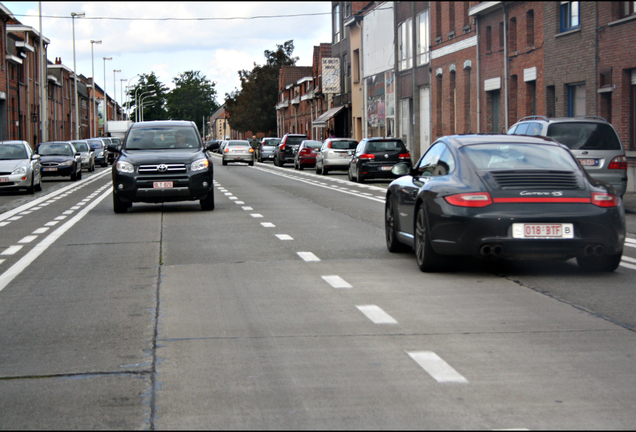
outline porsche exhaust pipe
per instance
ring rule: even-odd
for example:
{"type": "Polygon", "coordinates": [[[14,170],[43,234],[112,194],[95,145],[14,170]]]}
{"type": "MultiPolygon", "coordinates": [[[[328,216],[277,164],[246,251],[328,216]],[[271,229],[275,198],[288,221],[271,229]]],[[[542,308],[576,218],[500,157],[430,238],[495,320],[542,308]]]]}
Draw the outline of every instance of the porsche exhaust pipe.
{"type": "Polygon", "coordinates": [[[584,255],[587,256],[591,256],[593,255],[598,256],[602,256],[604,253],[604,246],[602,245],[586,245],[584,249],[584,255]]]}
{"type": "Polygon", "coordinates": [[[487,245],[483,245],[480,249],[480,255],[485,256],[497,256],[501,254],[503,250],[502,246],[500,245],[491,245],[485,244],[487,245]]]}

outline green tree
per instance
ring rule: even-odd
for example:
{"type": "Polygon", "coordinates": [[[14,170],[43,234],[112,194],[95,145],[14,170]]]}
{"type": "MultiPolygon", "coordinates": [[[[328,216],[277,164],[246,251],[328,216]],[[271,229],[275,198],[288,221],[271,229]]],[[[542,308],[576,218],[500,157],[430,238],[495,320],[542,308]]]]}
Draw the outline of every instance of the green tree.
{"type": "Polygon", "coordinates": [[[238,72],[241,84],[241,90],[236,89],[230,94],[226,94],[225,108],[229,115],[229,122],[233,129],[242,132],[252,131],[257,132],[265,132],[268,136],[275,132],[277,126],[275,105],[278,101],[278,82],[280,70],[283,66],[295,65],[299,57],[292,57],[294,47],[293,40],[289,40],[278,46],[275,51],[265,50],[264,54],[266,61],[262,66],[254,64],[254,68],[250,71],[242,70],[238,72]]]}
{"type": "Polygon", "coordinates": [[[141,113],[136,103],[141,101],[143,96],[143,120],[147,121],[168,119],[168,115],[165,107],[166,101],[166,95],[168,91],[168,87],[161,83],[157,78],[153,71],[149,74],[141,74],[136,86],[130,89],[128,93],[128,99],[131,110],[130,119],[137,119],[137,112],[141,113]],[[136,95],[137,101],[134,100],[136,95]]]}
{"type": "Polygon", "coordinates": [[[180,74],[172,80],[176,87],[166,95],[167,114],[170,119],[179,120],[188,120],[196,123],[201,133],[203,133],[203,121],[205,116],[206,120],[219,107],[216,101],[216,96],[215,83],[210,81],[198,71],[187,71],[180,74]]]}

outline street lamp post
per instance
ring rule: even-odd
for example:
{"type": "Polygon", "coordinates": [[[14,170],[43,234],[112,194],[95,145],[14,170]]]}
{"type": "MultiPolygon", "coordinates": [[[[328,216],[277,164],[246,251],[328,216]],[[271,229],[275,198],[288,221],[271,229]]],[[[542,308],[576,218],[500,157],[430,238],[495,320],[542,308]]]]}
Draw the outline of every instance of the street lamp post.
{"type": "MultiPolygon", "coordinates": [[[[123,93],[123,82],[128,81],[128,79],[120,79],[120,89],[121,103],[125,106],[124,102],[123,93]]],[[[123,119],[126,120],[126,118],[123,119]]]]}
{"type": "Polygon", "coordinates": [[[73,71],[74,75],[74,85],[75,117],[75,139],[79,139],[79,115],[78,96],[77,85],[76,62],[75,42],[74,21],[75,17],[85,17],[85,13],[77,13],[71,12],[72,22],[73,48],[73,59],[74,67],[73,71]]]}
{"type": "Polygon", "coordinates": [[[93,116],[93,120],[91,123],[92,127],[91,137],[97,137],[97,125],[96,102],[96,85],[94,69],[93,44],[102,44],[102,40],[91,40],[91,50],[92,72],[93,91],[92,92],[93,96],[92,107],[93,116]]]}
{"type": "MultiPolygon", "coordinates": [[[[139,118],[139,107],[137,95],[137,90],[138,92],[139,88],[138,86],[135,90],[135,106],[136,104],[135,113],[136,115],[135,120],[136,122],[140,121],[139,118]]],[[[145,86],[145,89],[152,88],[150,87],[154,88],[154,84],[149,84],[145,86]]],[[[143,91],[140,95],[140,96],[144,94],[144,92],[143,91]]]]}
{"type": "Polygon", "coordinates": [[[108,60],[112,60],[112,57],[103,57],[104,69],[104,89],[103,87],[104,95],[104,120],[103,118],[104,124],[104,131],[105,133],[105,129],[106,121],[108,121],[108,109],[107,98],[106,85],[106,81],[105,62],[108,60]]]}
{"type": "Polygon", "coordinates": [[[118,120],[117,115],[117,110],[116,91],[116,83],[115,74],[121,72],[121,70],[113,70],[113,89],[114,97],[113,95],[114,103],[114,120],[118,120]]]}
{"type": "Polygon", "coordinates": [[[152,97],[156,96],[156,92],[154,90],[152,91],[140,94],[139,101],[140,99],[141,115],[141,120],[139,121],[143,122],[143,109],[144,99],[148,97],[152,97]],[[145,93],[145,96],[141,96],[144,95],[145,93]]]}

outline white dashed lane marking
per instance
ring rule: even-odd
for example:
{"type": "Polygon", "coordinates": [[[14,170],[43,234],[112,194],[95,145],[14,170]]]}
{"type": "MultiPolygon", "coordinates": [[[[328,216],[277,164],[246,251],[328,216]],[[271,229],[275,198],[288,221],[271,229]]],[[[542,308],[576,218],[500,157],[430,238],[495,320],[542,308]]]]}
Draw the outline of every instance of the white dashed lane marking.
{"type": "Polygon", "coordinates": [[[329,275],[327,276],[322,276],[323,281],[324,280],[334,288],[353,288],[350,284],[340,277],[336,275],[329,275]]]}
{"type": "Polygon", "coordinates": [[[356,305],[357,308],[375,324],[397,324],[397,321],[379,307],[375,305],[356,305]]]}
{"type": "Polygon", "coordinates": [[[304,261],[309,262],[317,262],[321,260],[314,254],[310,252],[297,252],[297,253],[304,261]]]}
{"type": "Polygon", "coordinates": [[[406,353],[431,376],[435,380],[440,383],[468,383],[468,380],[456,371],[435,353],[431,351],[418,351],[408,352],[406,353]]]}

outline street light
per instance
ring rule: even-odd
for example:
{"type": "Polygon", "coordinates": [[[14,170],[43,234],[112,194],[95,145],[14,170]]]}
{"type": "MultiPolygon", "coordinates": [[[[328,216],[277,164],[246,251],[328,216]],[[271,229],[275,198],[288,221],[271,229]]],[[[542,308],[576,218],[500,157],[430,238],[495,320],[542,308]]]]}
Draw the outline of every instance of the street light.
{"type": "MultiPolygon", "coordinates": [[[[124,81],[128,81],[128,79],[120,79],[120,93],[122,105],[124,103],[123,92],[123,83],[124,81]]],[[[126,120],[126,118],[123,119],[126,120]]]]}
{"type": "Polygon", "coordinates": [[[118,120],[117,115],[117,110],[116,91],[116,85],[115,74],[121,72],[121,70],[113,70],[113,86],[114,98],[113,96],[114,102],[114,120],[118,120]]]}
{"type": "MultiPolygon", "coordinates": [[[[140,121],[139,118],[139,107],[137,95],[137,90],[138,92],[139,88],[138,86],[135,90],[135,95],[136,115],[135,120],[136,122],[140,121]]],[[[152,88],[156,87],[152,83],[145,86],[145,89],[152,88]]],[[[140,95],[140,96],[144,94],[144,92],[143,91],[140,95]]]]}
{"type": "Polygon", "coordinates": [[[144,121],[143,118],[144,111],[143,109],[144,99],[148,97],[152,97],[156,96],[156,93],[153,89],[153,91],[142,93],[139,98],[140,102],[141,112],[141,120],[139,121],[143,122],[144,121]],[[145,96],[141,96],[144,95],[145,93],[145,96]]]}
{"type": "Polygon", "coordinates": [[[77,13],[71,12],[72,22],[73,48],[73,56],[74,70],[73,68],[74,76],[74,87],[75,113],[75,139],[79,139],[79,116],[78,97],[77,84],[76,63],[75,42],[74,21],[75,17],[82,18],[80,17],[85,17],[85,13],[77,13]]]}
{"type": "MultiPolygon", "coordinates": [[[[112,57],[103,57],[104,69],[104,89],[103,87],[104,95],[104,122],[108,121],[108,113],[107,98],[106,85],[106,81],[105,62],[108,60],[112,60],[112,57]]],[[[105,131],[105,127],[106,123],[105,122],[104,124],[104,133],[105,131]]]]}
{"type": "Polygon", "coordinates": [[[97,125],[96,102],[96,86],[94,68],[93,45],[96,44],[102,44],[102,40],[91,40],[91,52],[92,70],[93,92],[92,90],[93,97],[92,108],[93,116],[93,120],[91,123],[93,127],[91,134],[90,133],[91,137],[97,137],[97,125]]]}
{"type": "Polygon", "coordinates": [[[127,119],[129,119],[129,114],[130,104],[128,101],[129,91],[128,89],[132,88],[134,86],[130,85],[135,78],[141,77],[141,74],[138,74],[127,80],[129,84],[129,85],[126,86],[127,89],[126,98],[126,111],[127,119]]]}

